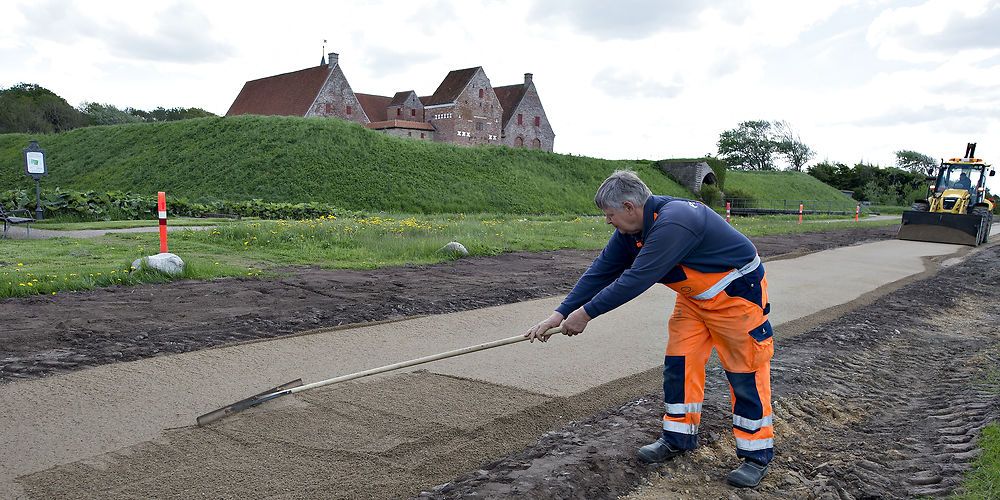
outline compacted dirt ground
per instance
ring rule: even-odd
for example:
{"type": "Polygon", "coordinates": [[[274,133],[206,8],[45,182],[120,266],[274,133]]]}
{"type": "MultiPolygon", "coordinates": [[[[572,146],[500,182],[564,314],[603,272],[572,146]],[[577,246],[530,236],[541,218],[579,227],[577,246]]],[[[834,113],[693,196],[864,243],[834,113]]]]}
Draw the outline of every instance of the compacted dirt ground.
{"type": "Polygon", "coordinates": [[[756,490],[741,490],[725,485],[724,476],[736,463],[725,377],[717,363],[710,364],[699,449],[659,466],[643,465],[634,458],[635,448],[656,439],[662,410],[661,393],[652,393],[619,407],[546,433],[533,445],[419,495],[430,498],[497,498],[519,495],[530,498],[617,498],[623,495],[637,499],[682,498],[917,498],[945,496],[955,492],[972,460],[977,456],[979,430],[1000,418],[1000,294],[996,285],[1000,272],[1000,247],[994,246],[972,253],[966,260],[906,286],[863,307],[778,343],[772,371],[777,455],[769,475],[756,490]]]}
{"type": "MultiPolygon", "coordinates": [[[[92,291],[0,301],[0,384],[98,365],[293,334],[319,328],[473,309],[567,293],[597,252],[565,250],[540,253],[514,253],[493,257],[472,258],[435,265],[359,271],[294,268],[284,270],[284,277],[273,279],[223,279],[208,281],[184,281],[160,285],[109,288],[92,291]]],[[[764,259],[895,237],[895,226],[753,238],[764,259]]]]}

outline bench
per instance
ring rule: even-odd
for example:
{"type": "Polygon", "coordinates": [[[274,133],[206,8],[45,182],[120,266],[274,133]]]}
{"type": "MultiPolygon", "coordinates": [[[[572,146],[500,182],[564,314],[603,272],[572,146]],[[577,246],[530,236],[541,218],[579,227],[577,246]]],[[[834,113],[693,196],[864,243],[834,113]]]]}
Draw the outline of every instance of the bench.
{"type": "Polygon", "coordinates": [[[3,220],[3,238],[6,238],[9,225],[26,224],[27,232],[28,236],[30,236],[30,224],[36,221],[31,217],[30,212],[25,209],[18,209],[10,211],[6,211],[1,204],[0,207],[0,216],[3,220]],[[24,217],[17,215],[24,213],[24,217]]]}

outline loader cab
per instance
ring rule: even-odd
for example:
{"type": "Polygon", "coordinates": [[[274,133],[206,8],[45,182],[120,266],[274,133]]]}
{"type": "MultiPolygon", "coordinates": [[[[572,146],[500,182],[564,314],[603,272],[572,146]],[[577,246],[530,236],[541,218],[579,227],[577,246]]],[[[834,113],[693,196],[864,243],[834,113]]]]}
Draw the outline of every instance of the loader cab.
{"type": "Polygon", "coordinates": [[[961,190],[969,193],[971,205],[978,203],[985,193],[986,177],[996,173],[979,158],[953,158],[946,162],[942,162],[934,188],[934,195],[940,196],[949,190],[961,190]]]}

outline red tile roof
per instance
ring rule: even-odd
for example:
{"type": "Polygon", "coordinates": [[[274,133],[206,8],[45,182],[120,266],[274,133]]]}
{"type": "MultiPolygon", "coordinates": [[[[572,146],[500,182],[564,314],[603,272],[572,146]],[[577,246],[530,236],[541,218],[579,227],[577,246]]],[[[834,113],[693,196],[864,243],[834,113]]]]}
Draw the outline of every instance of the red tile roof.
{"type": "Polygon", "coordinates": [[[387,120],[387,108],[392,98],[385,96],[373,95],[369,94],[355,93],[355,95],[369,119],[370,122],[378,122],[387,120]]]}
{"type": "Polygon", "coordinates": [[[476,67],[459,70],[450,71],[431,97],[423,104],[427,106],[450,103],[455,101],[459,95],[466,87],[472,78],[481,67],[476,67]]]}
{"type": "Polygon", "coordinates": [[[385,121],[374,122],[364,125],[368,128],[378,130],[394,128],[435,131],[434,127],[430,123],[402,120],[387,120],[385,121]]]}
{"type": "Polygon", "coordinates": [[[250,81],[246,83],[226,114],[228,116],[245,114],[305,116],[326,80],[331,70],[328,66],[317,66],[311,68],[250,81]]]}
{"type": "Polygon", "coordinates": [[[527,85],[523,84],[517,84],[508,86],[494,87],[494,91],[500,103],[503,112],[502,127],[505,127],[511,118],[513,113],[517,106],[523,98],[527,89],[527,85]]]}

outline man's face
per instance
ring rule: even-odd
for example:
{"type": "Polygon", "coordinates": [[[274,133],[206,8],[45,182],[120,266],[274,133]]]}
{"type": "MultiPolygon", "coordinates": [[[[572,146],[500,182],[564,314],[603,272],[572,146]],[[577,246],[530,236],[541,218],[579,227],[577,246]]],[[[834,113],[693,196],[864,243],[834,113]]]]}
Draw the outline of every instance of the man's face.
{"type": "Polygon", "coordinates": [[[607,223],[613,226],[620,232],[624,234],[640,234],[643,228],[643,206],[635,206],[632,202],[626,201],[620,209],[603,209],[607,223]]]}

